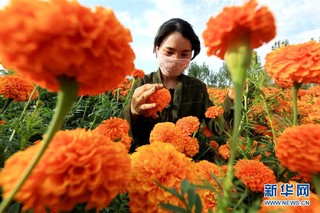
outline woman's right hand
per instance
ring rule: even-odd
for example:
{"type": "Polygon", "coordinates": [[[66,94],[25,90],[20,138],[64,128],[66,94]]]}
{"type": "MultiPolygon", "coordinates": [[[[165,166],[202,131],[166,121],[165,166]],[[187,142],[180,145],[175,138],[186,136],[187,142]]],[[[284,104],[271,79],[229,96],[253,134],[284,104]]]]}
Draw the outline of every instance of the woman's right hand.
{"type": "Polygon", "coordinates": [[[135,116],[140,115],[142,115],[144,111],[156,107],[156,103],[146,103],[146,101],[153,93],[162,88],[163,88],[163,84],[145,84],[141,86],[137,88],[136,88],[132,96],[131,104],[130,108],[131,112],[131,114],[135,116]]]}

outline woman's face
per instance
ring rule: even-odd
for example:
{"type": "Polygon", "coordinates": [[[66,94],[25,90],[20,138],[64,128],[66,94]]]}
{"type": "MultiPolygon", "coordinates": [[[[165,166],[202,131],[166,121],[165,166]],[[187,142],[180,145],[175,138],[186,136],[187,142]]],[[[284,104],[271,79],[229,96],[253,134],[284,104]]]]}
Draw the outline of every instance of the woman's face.
{"type": "Polygon", "coordinates": [[[162,42],[159,47],[156,48],[157,57],[159,62],[160,69],[163,75],[170,77],[174,77],[178,76],[183,73],[183,72],[188,66],[190,62],[192,55],[192,46],[190,41],[182,36],[182,34],[178,32],[173,32],[166,37],[162,42]]]}

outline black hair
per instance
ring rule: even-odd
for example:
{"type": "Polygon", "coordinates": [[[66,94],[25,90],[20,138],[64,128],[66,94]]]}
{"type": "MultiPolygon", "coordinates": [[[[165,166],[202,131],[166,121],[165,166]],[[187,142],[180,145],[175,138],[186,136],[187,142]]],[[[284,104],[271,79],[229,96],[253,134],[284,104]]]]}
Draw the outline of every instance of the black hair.
{"type": "Polygon", "coordinates": [[[200,47],[200,42],[198,37],[194,31],[191,25],[186,21],[182,19],[178,18],[172,18],[161,25],[154,39],[154,45],[153,52],[155,52],[156,48],[160,46],[163,40],[170,34],[174,32],[178,32],[182,34],[186,39],[190,40],[192,46],[193,54],[191,60],[195,58],[200,52],[201,48],[200,47]]]}

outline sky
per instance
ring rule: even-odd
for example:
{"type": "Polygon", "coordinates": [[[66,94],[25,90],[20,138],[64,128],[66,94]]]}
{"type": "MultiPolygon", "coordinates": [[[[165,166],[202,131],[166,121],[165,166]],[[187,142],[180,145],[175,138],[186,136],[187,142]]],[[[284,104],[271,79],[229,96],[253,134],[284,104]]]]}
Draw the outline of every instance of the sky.
{"type": "MultiPolygon", "coordinates": [[[[224,62],[215,56],[206,56],[206,49],[203,45],[202,33],[206,28],[206,24],[210,17],[214,17],[218,15],[224,7],[235,5],[241,6],[246,0],[77,0],[83,5],[92,8],[96,6],[100,6],[113,9],[116,16],[121,23],[131,31],[133,41],[131,44],[136,56],[134,63],[136,68],[144,70],[146,74],[158,69],[157,59],[153,53],[153,40],[156,33],[161,24],[171,18],[182,18],[189,22],[193,27],[200,39],[201,45],[201,52],[194,60],[198,65],[207,64],[210,70],[217,72],[224,62]]],[[[271,46],[277,41],[282,41],[288,38],[289,44],[297,44],[306,42],[313,38],[317,40],[320,38],[320,5],[319,0],[256,0],[259,4],[267,6],[274,16],[276,21],[277,35],[273,40],[257,49],[256,50],[261,59],[264,64],[264,58],[267,53],[271,51],[271,46]]],[[[7,0],[0,0],[0,8],[9,1],[7,0]]]]}

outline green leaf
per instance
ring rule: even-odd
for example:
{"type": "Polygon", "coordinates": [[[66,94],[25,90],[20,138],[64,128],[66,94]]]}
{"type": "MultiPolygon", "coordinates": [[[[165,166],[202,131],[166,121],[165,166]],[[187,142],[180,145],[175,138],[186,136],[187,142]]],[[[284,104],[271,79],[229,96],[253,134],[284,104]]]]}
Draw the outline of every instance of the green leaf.
{"type": "Polygon", "coordinates": [[[202,203],[199,195],[197,193],[196,195],[196,199],[195,197],[196,203],[195,201],[196,206],[195,204],[196,207],[195,212],[198,213],[202,213],[202,203]]]}
{"type": "Polygon", "coordinates": [[[189,190],[190,186],[190,184],[188,180],[187,179],[183,179],[183,181],[181,183],[181,189],[182,195],[183,197],[188,190],[189,190]]]}
{"type": "Polygon", "coordinates": [[[156,184],[161,188],[168,192],[177,197],[182,201],[184,201],[184,197],[181,195],[179,193],[175,188],[169,188],[164,186],[159,183],[160,182],[155,181],[156,184]]]}
{"type": "Polygon", "coordinates": [[[173,212],[186,213],[191,213],[191,212],[185,209],[178,206],[173,205],[168,203],[160,203],[159,205],[163,208],[164,208],[173,212]]]}
{"type": "Polygon", "coordinates": [[[11,205],[8,209],[8,213],[19,213],[20,211],[21,204],[17,203],[15,203],[11,205]]]}
{"type": "Polygon", "coordinates": [[[190,209],[192,209],[196,201],[196,194],[194,188],[193,189],[189,189],[188,192],[188,202],[190,209]]]}

